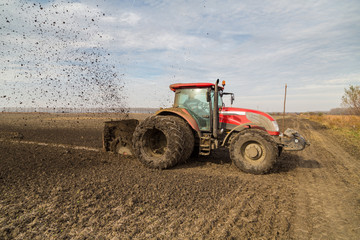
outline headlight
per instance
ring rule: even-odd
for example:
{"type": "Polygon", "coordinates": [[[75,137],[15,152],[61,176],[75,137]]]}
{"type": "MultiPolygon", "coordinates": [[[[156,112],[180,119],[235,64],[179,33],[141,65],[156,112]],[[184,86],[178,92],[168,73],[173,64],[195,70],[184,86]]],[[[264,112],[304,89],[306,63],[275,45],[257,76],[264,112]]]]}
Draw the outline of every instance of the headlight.
{"type": "Polygon", "coordinates": [[[263,127],[268,131],[275,132],[279,132],[279,127],[276,121],[272,121],[267,117],[258,113],[246,112],[246,117],[252,122],[263,127]]]}

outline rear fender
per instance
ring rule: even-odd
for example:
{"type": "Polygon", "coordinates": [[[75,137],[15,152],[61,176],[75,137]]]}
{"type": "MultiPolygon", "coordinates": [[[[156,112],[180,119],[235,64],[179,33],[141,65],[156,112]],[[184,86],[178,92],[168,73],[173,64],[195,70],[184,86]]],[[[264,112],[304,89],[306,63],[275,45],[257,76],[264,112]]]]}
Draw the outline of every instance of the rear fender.
{"type": "Polygon", "coordinates": [[[201,136],[201,132],[195,119],[190,115],[186,109],[180,108],[167,108],[165,109],[161,109],[154,114],[157,115],[174,115],[179,117],[185,120],[190,126],[197,134],[197,137],[200,138],[201,136]]]}
{"type": "Polygon", "coordinates": [[[257,124],[251,123],[244,123],[232,129],[225,137],[221,145],[222,146],[226,146],[232,135],[243,130],[250,128],[254,128],[266,131],[265,127],[257,124]]]}

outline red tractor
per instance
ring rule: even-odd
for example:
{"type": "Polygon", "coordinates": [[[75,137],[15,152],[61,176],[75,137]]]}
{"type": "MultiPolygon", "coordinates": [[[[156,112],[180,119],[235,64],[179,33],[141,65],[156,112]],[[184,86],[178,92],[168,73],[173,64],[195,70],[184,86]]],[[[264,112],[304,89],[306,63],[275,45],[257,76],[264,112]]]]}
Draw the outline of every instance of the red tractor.
{"type": "Polygon", "coordinates": [[[296,130],[288,129],[282,134],[279,130],[278,124],[270,115],[260,111],[240,108],[225,107],[222,99],[224,95],[230,95],[232,105],[234,98],[233,93],[224,92],[225,81],[220,87],[218,79],[215,84],[209,83],[179,83],[170,85],[170,89],[175,93],[175,99],[173,107],[160,110],[140,123],[134,119],[106,122],[103,137],[103,144],[104,150],[125,154],[134,155],[146,166],[150,168],[164,169],[172,167],[187,160],[191,154],[209,155],[212,150],[224,147],[229,148],[231,160],[238,168],[247,173],[262,174],[270,170],[283,150],[302,150],[309,144],[296,130]]]}

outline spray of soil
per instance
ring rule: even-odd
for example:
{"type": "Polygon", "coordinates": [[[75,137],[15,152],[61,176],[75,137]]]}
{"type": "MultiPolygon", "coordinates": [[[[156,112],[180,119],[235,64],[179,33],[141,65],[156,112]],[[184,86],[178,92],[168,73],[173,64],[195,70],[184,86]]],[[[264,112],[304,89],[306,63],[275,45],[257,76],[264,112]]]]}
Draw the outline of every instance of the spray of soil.
{"type": "Polygon", "coordinates": [[[103,33],[100,24],[106,21],[106,13],[101,11],[101,7],[87,5],[74,1],[50,1],[43,3],[24,1],[5,0],[0,3],[0,45],[1,66],[0,71],[2,76],[1,80],[2,90],[0,94],[0,101],[2,106],[19,107],[45,108],[50,111],[56,108],[85,108],[100,111],[110,111],[127,112],[126,99],[122,91],[124,87],[124,75],[120,69],[121,64],[115,60],[106,47],[111,44],[112,37],[103,33]]]}

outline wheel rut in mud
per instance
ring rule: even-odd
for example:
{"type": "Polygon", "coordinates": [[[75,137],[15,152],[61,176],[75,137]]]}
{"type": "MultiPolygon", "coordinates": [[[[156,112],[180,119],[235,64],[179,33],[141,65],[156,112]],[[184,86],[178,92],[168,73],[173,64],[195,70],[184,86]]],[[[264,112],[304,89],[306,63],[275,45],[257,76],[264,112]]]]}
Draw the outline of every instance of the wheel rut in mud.
{"type": "Polygon", "coordinates": [[[295,235],[297,239],[307,239],[311,238],[320,239],[356,239],[359,235],[360,212],[359,209],[360,191],[359,158],[348,154],[338,142],[335,136],[330,135],[326,130],[320,131],[316,129],[317,124],[306,120],[296,119],[294,124],[297,128],[302,129],[302,132],[312,144],[306,151],[295,153],[299,156],[313,169],[309,172],[307,168],[299,168],[294,177],[298,185],[296,199],[297,205],[296,216],[294,226],[295,235]]]}

